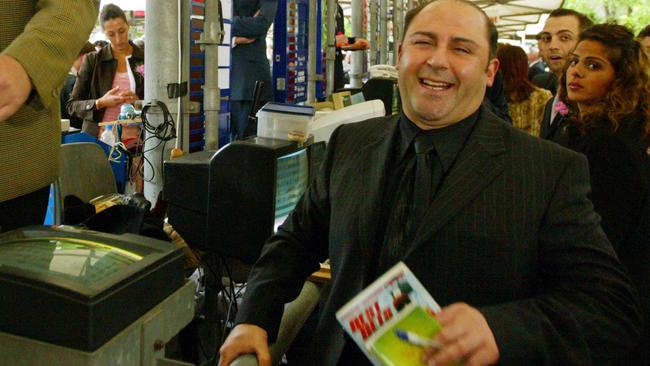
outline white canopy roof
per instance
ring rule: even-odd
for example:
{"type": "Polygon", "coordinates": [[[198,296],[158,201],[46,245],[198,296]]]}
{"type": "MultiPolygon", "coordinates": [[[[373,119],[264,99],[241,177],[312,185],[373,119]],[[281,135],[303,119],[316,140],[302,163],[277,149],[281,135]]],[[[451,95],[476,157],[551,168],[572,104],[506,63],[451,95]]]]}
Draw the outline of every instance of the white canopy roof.
{"type": "Polygon", "coordinates": [[[123,10],[130,10],[134,11],[141,10],[145,10],[146,0],[100,0],[100,10],[105,4],[112,3],[118,6],[123,10]]]}
{"type": "Polygon", "coordinates": [[[549,13],[553,10],[562,6],[564,0],[472,0],[490,16],[495,23],[499,31],[501,38],[513,37],[516,32],[526,30],[526,26],[530,24],[537,24],[540,20],[540,15],[549,13]]]}
{"type": "MultiPolygon", "coordinates": [[[[537,24],[540,20],[540,16],[562,6],[564,0],[471,0],[479,6],[492,18],[496,25],[502,38],[514,37],[516,32],[525,31],[528,24],[537,24]]],[[[119,6],[124,10],[145,10],[146,0],[101,0],[101,6],[108,3],[113,3],[119,6]]],[[[346,14],[349,14],[349,4],[351,0],[338,0],[346,10],[346,14]]],[[[391,6],[393,1],[388,1],[391,6]]]]}

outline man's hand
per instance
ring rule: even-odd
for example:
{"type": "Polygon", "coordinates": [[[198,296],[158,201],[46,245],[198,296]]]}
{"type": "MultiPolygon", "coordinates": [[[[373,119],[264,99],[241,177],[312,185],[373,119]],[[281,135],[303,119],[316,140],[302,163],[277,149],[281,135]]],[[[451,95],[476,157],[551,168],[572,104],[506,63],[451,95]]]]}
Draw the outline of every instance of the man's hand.
{"type": "Polygon", "coordinates": [[[220,355],[220,359],[219,366],[227,366],[237,357],[244,354],[256,354],[259,366],[271,366],[271,360],[269,352],[268,343],[267,332],[263,329],[255,325],[249,324],[238,324],[231,332],[219,351],[220,355]]]}
{"type": "Polygon", "coordinates": [[[235,36],[234,38],[233,36],[233,43],[234,45],[245,44],[249,44],[257,40],[255,39],[257,38],[251,38],[239,36],[235,36]]]}
{"type": "Polygon", "coordinates": [[[440,366],[447,365],[457,361],[464,361],[464,366],[493,365],[499,360],[499,351],[493,334],[484,316],[476,309],[464,303],[455,303],[444,308],[436,316],[442,327],[442,331],[433,339],[441,344],[442,348],[438,349],[433,347],[426,348],[422,359],[426,364],[440,366]]]}
{"type": "Polygon", "coordinates": [[[0,54],[0,122],[4,121],[16,113],[21,106],[25,103],[32,89],[31,81],[27,73],[20,63],[13,58],[7,55],[0,54]]]}
{"type": "Polygon", "coordinates": [[[335,41],[336,47],[340,47],[347,46],[348,44],[348,37],[344,34],[340,33],[335,36],[335,41]]]}
{"type": "Polygon", "coordinates": [[[119,105],[125,103],[127,99],[122,95],[124,92],[120,93],[120,88],[121,87],[117,86],[105,93],[102,97],[97,100],[96,105],[97,109],[107,108],[119,105]]]}

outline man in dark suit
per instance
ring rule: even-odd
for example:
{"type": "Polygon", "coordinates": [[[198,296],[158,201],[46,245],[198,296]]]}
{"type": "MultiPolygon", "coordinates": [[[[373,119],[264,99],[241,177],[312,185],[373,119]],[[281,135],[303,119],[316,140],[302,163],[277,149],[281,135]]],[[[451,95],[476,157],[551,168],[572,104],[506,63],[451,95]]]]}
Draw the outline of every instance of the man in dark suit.
{"type": "Polygon", "coordinates": [[[592,24],[591,20],[583,14],[573,10],[560,8],[551,12],[541,33],[537,37],[542,55],[551,72],[537,75],[532,81],[536,85],[549,90],[555,95],[547,102],[540,128],[540,137],[563,144],[567,141],[564,132],[566,126],[566,117],[559,113],[555,107],[558,100],[557,92],[558,84],[562,77],[570,52],[575,48],[580,32],[592,24]]]}
{"type": "Polygon", "coordinates": [[[221,365],[225,366],[241,353],[256,353],[261,365],[269,365],[267,341],[275,340],[284,304],[297,296],[305,278],[328,256],[332,271],[331,290],[322,308],[310,360],[303,361],[321,366],[369,364],[335,319],[335,312],[398,260],[404,261],[443,308],[436,316],[444,328],[435,338],[443,346],[440,351],[426,350],[426,363],[444,366],[460,359],[471,365],[604,364],[624,353],[638,341],[641,323],[637,300],[627,278],[599,224],[599,219],[588,199],[589,179],[585,157],[514,129],[481,105],[486,85],[491,85],[498,66],[496,51],[497,30],[480,8],[467,0],[437,0],[408,11],[398,62],[402,114],[342,126],[332,135],[321,171],[287,220],[266,244],[251,274],[235,327],[221,349],[221,365]],[[433,144],[422,151],[427,140],[433,144]]]}
{"type": "Polygon", "coordinates": [[[232,140],[239,139],[255,134],[257,126],[249,125],[248,118],[252,105],[255,84],[257,80],[265,82],[260,97],[260,102],[269,101],[273,99],[269,61],[266,57],[266,34],[274,20],[278,4],[277,0],[235,0],[233,4],[234,8],[231,32],[233,37],[232,41],[233,45],[231,56],[230,81],[231,136],[232,140]]]}

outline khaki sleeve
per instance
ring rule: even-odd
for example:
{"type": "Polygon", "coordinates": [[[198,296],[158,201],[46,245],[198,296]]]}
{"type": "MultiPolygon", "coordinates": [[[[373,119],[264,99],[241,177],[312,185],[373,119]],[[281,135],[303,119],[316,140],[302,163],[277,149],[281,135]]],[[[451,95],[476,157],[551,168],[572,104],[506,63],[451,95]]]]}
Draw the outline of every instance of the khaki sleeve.
{"type": "Polygon", "coordinates": [[[38,0],[35,7],[35,12],[23,31],[3,52],[17,60],[23,66],[30,78],[41,103],[45,106],[49,106],[53,103],[58,102],[58,91],[63,83],[65,77],[84,42],[88,40],[89,35],[96,21],[99,7],[99,0],[38,0]]]}

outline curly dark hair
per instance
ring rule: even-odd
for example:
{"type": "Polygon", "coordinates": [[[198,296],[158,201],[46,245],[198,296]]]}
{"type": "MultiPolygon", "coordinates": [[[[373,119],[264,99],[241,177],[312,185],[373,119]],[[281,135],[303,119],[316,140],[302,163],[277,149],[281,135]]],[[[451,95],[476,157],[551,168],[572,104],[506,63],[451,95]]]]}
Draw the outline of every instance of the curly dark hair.
{"type": "Polygon", "coordinates": [[[607,123],[616,131],[622,123],[629,120],[636,121],[640,119],[643,130],[643,140],[650,146],[650,62],[641,45],[635,38],[631,30],[624,26],[609,23],[595,25],[587,29],[580,34],[578,43],[585,40],[591,40],[602,44],[607,50],[607,56],[615,72],[615,78],[608,92],[603,98],[597,109],[587,115],[581,115],[574,104],[568,101],[566,94],[566,69],[559,90],[561,99],[570,106],[575,121],[582,133],[607,123]]]}
{"type": "Polygon", "coordinates": [[[519,47],[506,44],[499,47],[497,53],[504,79],[504,86],[508,102],[516,103],[527,99],[535,89],[534,85],[528,80],[528,67],[527,56],[524,50],[519,47]]]}

